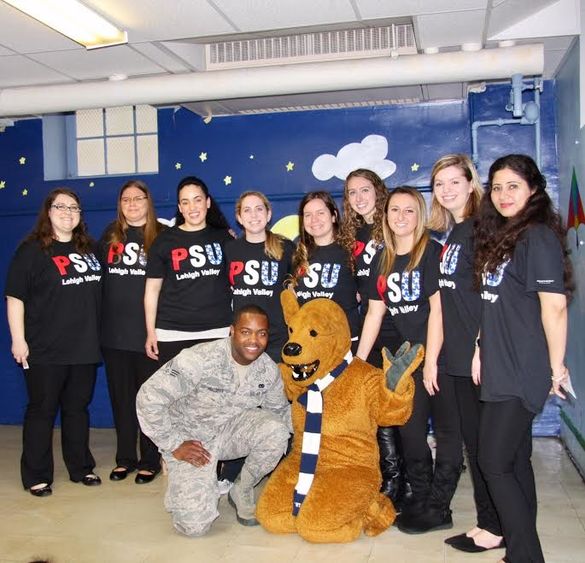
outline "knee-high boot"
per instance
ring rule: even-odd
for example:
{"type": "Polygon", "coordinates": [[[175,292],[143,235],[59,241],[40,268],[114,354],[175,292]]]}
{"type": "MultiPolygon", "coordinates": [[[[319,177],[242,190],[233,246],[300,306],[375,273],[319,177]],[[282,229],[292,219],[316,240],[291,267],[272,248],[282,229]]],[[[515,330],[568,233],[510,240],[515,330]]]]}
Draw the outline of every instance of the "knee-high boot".
{"type": "Polygon", "coordinates": [[[433,460],[429,450],[428,456],[422,459],[409,460],[405,459],[406,474],[411,490],[411,494],[404,504],[402,512],[398,517],[395,524],[402,530],[403,523],[407,526],[410,519],[417,518],[423,513],[426,508],[431,490],[431,486],[433,477],[433,460]]]}
{"type": "Polygon", "coordinates": [[[404,532],[412,534],[418,534],[436,530],[453,528],[453,524],[450,507],[450,503],[455,493],[461,471],[461,464],[455,465],[438,461],[435,467],[430,493],[425,508],[417,514],[411,514],[408,518],[402,519],[399,529],[404,532]]]}
{"type": "Polygon", "coordinates": [[[379,427],[377,433],[377,438],[380,454],[380,466],[382,477],[382,483],[380,491],[390,499],[393,503],[397,512],[400,512],[406,489],[405,477],[403,467],[403,461],[399,446],[399,436],[396,427],[379,427]]]}

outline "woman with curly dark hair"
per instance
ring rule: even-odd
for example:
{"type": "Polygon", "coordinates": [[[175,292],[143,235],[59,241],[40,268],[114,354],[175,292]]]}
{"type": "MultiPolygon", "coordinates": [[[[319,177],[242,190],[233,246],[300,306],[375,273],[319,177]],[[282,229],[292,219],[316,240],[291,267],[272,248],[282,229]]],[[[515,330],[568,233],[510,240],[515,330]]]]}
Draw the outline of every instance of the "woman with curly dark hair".
{"type": "Polygon", "coordinates": [[[471,366],[481,315],[481,299],[474,287],[474,244],[473,235],[474,221],[483,193],[483,188],[477,172],[470,158],[463,154],[449,154],[442,157],[434,164],[431,174],[432,197],[430,217],[428,227],[437,232],[449,232],[441,256],[439,283],[443,315],[443,328],[447,375],[441,389],[448,385],[452,387],[454,400],[453,409],[458,412],[472,480],[478,524],[468,531],[446,539],[446,543],[459,550],[469,552],[479,552],[502,547],[501,529],[497,513],[487,489],[487,485],[479,468],[477,460],[480,412],[481,408],[480,389],[472,380],[471,366]]]}
{"type": "Polygon", "coordinates": [[[338,243],[339,223],[339,213],[336,203],[327,191],[314,191],[306,194],[301,201],[299,208],[299,241],[293,257],[293,284],[298,299],[301,304],[318,297],[329,298],[339,304],[346,313],[350,327],[354,351],[357,346],[360,325],[358,308],[357,289],[352,266],[351,254],[338,243]]]}
{"type": "MultiPolygon", "coordinates": [[[[371,265],[376,254],[383,246],[384,207],[388,196],[388,191],[382,179],[373,171],[366,169],[356,169],[349,174],[344,182],[343,215],[340,226],[339,243],[353,256],[355,272],[360,298],[360,315],[362,327],[368,308],[371,265]]],[[[400,451],[398,430],[393,427],[382,427],[378,429],[377,436],[380,453],[380,466],[382,474],[382,484],[381,491],[390,498],[399,512],[406,487],[405,483],[402,457],[400,451]]],[[[385,346],[394,353],[401,344],[398,333],[391,320],[390,314],[386,314],[376,340],[366,361],[378,367],[382,367],[382,348],[385,346]]]]}
{"type": "Polygon", "coordinates": [[[99,485],[102,481],[93,472],[95,462],[89,448],[89,418],[88,407],[93,395],[97,365],[100,361],[99,342],[99,313],[101,290],[101,268],[81,214],[81,204],[77,194],[66,188],[58,188],[49,193],[42,206],[35,227],[18,249],[10,265],[5,290],[8,320],[12,342],[12,353],[16,361],[23,366],[28,396],[28,402],[23,425],[23,452],[21,460],[22,485],[34,496],[41,497],[52,495],[53,469],[52,436],[55,418],[60,408],[63,457],[71,480],[88,486],[99,485]]]}
{"type": "Polygon", "coordinates": [[[117,439],[116,466],[110,474],[110,481],[123,481],[131,471],[139,470],[134,480],[138,484],[144,484],[153,480],[160,470],[160,457],[157,446],[140,430],[136,414],[136,395],[141,386],[157,368],[157,363],[146,355],[144,347],[146,332],[143,300],[146,275],[147,256],[156,236],[162,231],[163,227],[157,220],[154,204],[149,190],[145,183],[135,178],[124,183],[118,195],[116,220],[107,226],[100,240],[99,249],[104,271],[101,342],[117,439]],[[138,440],[140,457],[136,457],[138,440]]]}
{"type": "Polygon", "coordinates": [[[190,176],[182,179],[177,186],[177,203],[176,222],[173,228],[166,230],[157,237],[151,248],[147,265],[144,301],[147,337],[145,346],[147,355],[162,365],[175,356],[183,349],[195,344],[228,336],[232,320],[231,295],[226,268],[225,243],[233,238],[228,231],[229,225],[212,197],[206,184],[197,177],[190,176]]]}
{"type": "Polygon", "coordinates": [[[533,419],[542,409],[550,391],[564,398],[561,388],[568,381],[568,371],[564,363],[567,332],[567,297],[570,286],[570,269],[565,250],[565,231],[546,191],[546,180],[529,156],[512,154],[497,159],[490,168],[487,190],[481,202],[475,230],[475,276],[482,300],[481,338],[473,360],[472,375],[477,383],[481,382],[481,398],[484,403],[481,411],[479,437],[479,464],[499,516],[506,545],[506,562],[544,562],[536,527],[537,498],[531,460],[533,419]]]}

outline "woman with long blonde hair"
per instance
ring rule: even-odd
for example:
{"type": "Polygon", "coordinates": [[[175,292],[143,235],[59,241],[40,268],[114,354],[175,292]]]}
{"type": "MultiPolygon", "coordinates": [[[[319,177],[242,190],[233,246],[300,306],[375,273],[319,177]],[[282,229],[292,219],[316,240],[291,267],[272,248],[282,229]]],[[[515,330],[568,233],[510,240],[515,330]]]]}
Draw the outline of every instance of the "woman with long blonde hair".
{"type": "Polygon", "coordinates": [[[377,337],[384,315],[389,312],[402,341],[408,341],[413,345],[420,342],[425,348],[425,363],[414,375],[416,388],[411,418],[400,430],[406,469],[413,495],[397,519],[398,528],[405,533],[418,533],[452,527],[450,503],[455,492],[462,464],[462,449],[458,418],[452,407],[454,399],[451,386],[445,384],[445,376],[441,352],[443,340],[441,306],[438,281],[441,246],[431,239],[426,226],[426,205],[423,196],[415,188],[404,186],[391,191],[385,206],[385,220],[383,224],[384,249],[379,253],[371,280],[370,301],[357,353],[362,360],[367,357],[377,337]],[[427,442],[427,424],[431,416],[437,445],[435,465],[427,442]]]}

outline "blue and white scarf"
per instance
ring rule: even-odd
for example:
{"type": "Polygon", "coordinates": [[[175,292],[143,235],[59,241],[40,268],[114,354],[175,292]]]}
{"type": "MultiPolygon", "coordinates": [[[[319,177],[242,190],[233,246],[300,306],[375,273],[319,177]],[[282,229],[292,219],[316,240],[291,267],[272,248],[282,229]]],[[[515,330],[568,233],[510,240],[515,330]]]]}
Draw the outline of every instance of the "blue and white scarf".
{"type": "Polygon", "coordinates": [[[292,516],[297,515],[305,498],[309,491],[313,481],[318,459],[320,446],[323,406],[323,398],[322,393],[346,368],[354,359],[350,350],[342,362],[329,373],[313,383],[307,388],[307,392],[302,394],[298,399],[299,403],[306,407],[306,414],[305,425],[302,440],[301,456],[299,476],[294,490],[292,516]]]}

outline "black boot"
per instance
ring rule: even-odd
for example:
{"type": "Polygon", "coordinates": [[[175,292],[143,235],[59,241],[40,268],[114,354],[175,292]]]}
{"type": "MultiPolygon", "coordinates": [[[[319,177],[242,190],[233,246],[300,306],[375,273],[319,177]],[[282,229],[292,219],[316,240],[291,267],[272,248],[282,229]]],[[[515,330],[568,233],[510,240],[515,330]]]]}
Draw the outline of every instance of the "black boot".
{"type": "Polygon", "coordinates": [[[382,477],[382,483],[380,491],[391,500],[397,512],[400,512],[406,489],[402,457],[400,454],[398,430],[394,427],[379,427],[377,433],[377,438],[380,454],[380,466],[382,477]]]}
{"type": "Polygon", "coordinates": [[[428,457],[418,460],[406,460],[406,474],[411,491],[410,495],[404,502],[401,513],[396,520],[396,524],[401,531],[404,527],[408,527],[411,520],[420,518],[426,508],[430,493],[433,474],[433,460],[429,451],[428,457]]]}
{"type": "Polygon", "coordinates": [[[399,527],[401,531],[412,534],[418,534],[436,530],[453,528],[453,524],[450,507],[450,503],[455,492],[461,471],[461,465],[453,465],[440,462],[436,464],[430,493],[426,507],[417,515],[414,514],[405,521],[399,527]]]}

